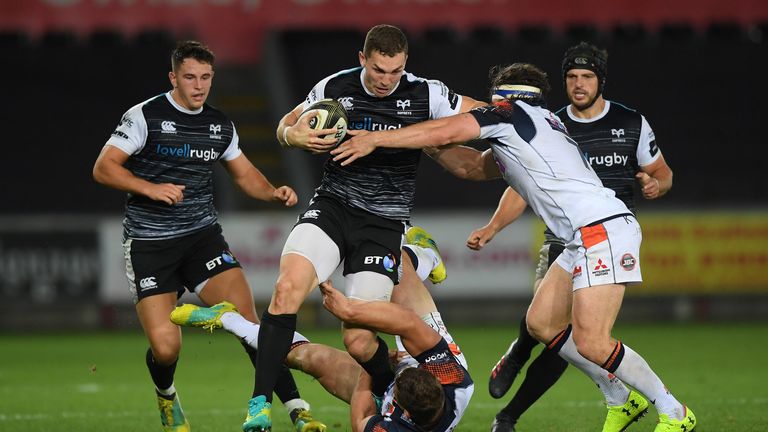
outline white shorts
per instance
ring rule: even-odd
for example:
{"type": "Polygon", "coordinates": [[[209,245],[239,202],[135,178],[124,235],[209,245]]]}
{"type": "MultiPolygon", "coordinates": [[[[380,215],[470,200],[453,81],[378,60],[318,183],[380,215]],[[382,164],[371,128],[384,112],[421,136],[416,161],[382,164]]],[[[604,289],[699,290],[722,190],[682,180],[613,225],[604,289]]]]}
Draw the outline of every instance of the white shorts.
{"type": "Polygon", "coordinates": [[[642,240],[642,234],[640,226],[632,215],[619,216],[597,224],[583,227],[576,231],[574,239],[566,245],[564,252],[555,261],[559,266],[573,274],[573,290],[588,287],[602,285],[636,283],[642,281],[640,265],[640,247],[642,240]]]}

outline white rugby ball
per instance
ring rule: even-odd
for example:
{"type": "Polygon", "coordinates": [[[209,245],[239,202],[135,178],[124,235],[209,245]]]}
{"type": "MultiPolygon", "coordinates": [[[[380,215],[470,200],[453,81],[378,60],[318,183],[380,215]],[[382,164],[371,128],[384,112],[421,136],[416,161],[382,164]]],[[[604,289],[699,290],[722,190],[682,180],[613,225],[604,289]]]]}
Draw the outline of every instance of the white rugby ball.
{"type": "Polygon", "coordinates": [[[342,104],[335,100],[331,99],[323,99],[311,105],[301,114],[300,118],[303,118],[310,111],[316,110],[316,114],[309,121],[309,126],[313,129],[317,130],[324,129],[336,129],[336,133],[325,135],[324,138],[336,138],[336,144],[338,145],[346,135],[348,122],[347,118],[346,111],[342,104]]]}

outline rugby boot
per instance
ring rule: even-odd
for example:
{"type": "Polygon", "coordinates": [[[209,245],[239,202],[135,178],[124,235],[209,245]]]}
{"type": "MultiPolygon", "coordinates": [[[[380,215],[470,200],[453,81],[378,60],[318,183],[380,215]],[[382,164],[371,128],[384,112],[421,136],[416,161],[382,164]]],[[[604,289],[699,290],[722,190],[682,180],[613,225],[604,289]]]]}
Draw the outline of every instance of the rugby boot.
{"type": "Polygon", "coordinates": [[[496,399],[502,398],[508,391],[513,383],[514,379],[521,370],[527,358],[522,362],[518,362],[514,357],[512,352],[517,340],[516,338],[512,343],[508,349],[492,369],[489,379],[489,392],[492,397],[496,399]]]}
{"type": "Polygon", "coordinates": [[[324,424],[314,419],[311,413],[308,409],[298,408],[291,412],[291,417],[293,420],[294,428],[295,432],[324,432],[328,428],[324,424]]]}
{"type": "Polygon", "coordinates": [[[272,424],[271,417],[271,412],[272,404],[266,401],[266,396],[260,395],[249,400],[249,405],[247,415],[242,427],[244,432],[264,432],[271,431],[272,424]]]}
{"type": "Polygon", "coordinates": [[[222,328],[221,317],[225,312],[238,312],[233,304],[224,301],[210,307],[203,307],[192,304],[184,304],[175,308],[170,315],[170,320],[179,326],[198,327],[211,331],[222,328]]]}
{"type": "Polygon", "coordinates": [[[165,396],[157,393],[157,400],[164,432],[190,432],[190,426],[185,417],[178,397],[176,393],[171,396],[165,396]]]}
{"type": "Polygon", "coordinates": [[[436,243],[428,232],[421,228],[416,226],[411,226],[406,232],[406,243],[433,250],[437,259],[437,263],[431,271],[428,277],[430,281],[436,284],[443,282],[447,277],[447,270],[436,243]]]}
{"type": "Polygon", "coordinates": [[[515,432],[515,421],[512,421],[512,419],[504,413],[500,412],[495,417],[492,423],[491,428],[491,432],[515,432]]]}
{"type": "Polygon", "coordinates": [[[607,407],[608,411],[602,432],[618,432],[625,431],[632,423],[637,421],[647,413],[649,404],[647,400],[642,395],[631,389],[626,403],[622,405],[607,407]]]}
{"type": "Polygon", "coordinates": [[[659,422],[653,432],[689,432],[693,431],[697,424],[696,418],[693,412],[686,406],[684,406],[684,416],[682,420],[673,419],[662,413],[659,418],[659,422]]]}

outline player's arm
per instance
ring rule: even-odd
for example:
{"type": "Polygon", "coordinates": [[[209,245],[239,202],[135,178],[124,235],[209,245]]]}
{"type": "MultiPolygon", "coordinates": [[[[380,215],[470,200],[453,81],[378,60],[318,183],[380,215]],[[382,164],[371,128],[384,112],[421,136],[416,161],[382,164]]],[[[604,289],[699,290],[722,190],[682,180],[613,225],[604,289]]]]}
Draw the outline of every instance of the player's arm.
{"type": "Polygon", "coordinates": [[[284,147],[295,147],[307,150],[316,153],[323,153],[332,149],[336,144],[336,138],[330,138],[326,139],[321,137],[326,135],[335,133],[337,129],[321,129],[317,130],[313,129],[309,126],[309,122],[312,117],[311,111],[303,117],[301,115],[304,108],[304,103],[300,103],[292,110],[283,116],[280,121],[276,130],[276,136],[279,143],[284,147]]]}
{"type": "Polygon", "coordinates": [[[636,174],[636,177],[639,181],[644,198],[649,199],[655,199],[664,195],[671,189],[673,182],[673,172],[666,162],[662,154],[660,157],[650,164],[645,166],[641,166],[641,171],[636,174]]]}
{"type": "Polygon", "coordinates": [[[439,164],[453,175],[461,179],[477,181],[494,179],[500,177],[500,173],[496,164],[493,158],[492,151],[488,149],[482,152],[474,148],[467,146],[447,146],[439,148],[432,148],[427,153],[439,164]]]}
{"type": "Polygon", "coordinates": [[[480,133],[480,127],[477,121],[471,114],[464,113],[457,115],[426,121],[400,129],[367,133],[356,133],[356,131],[348,131],[352,138],[335,149],[331,151],[335,161],[341,161],[342,166],[347,165],[359,158],[368,155],[376,148],[396,148],[419,149],[433,147],[438,147],[454,143],[462,143],[478,137],[480,133]]]}
{"type": "Polygon", "coordinates": [[[349,324],[367,327],[377,331],[394,335],[399,335],[404,345],[410,354],[415,356],[435,346],[440,341],[441,336],[429,326],[412,310],[393,303],[382,301],[365,301],[347,298],[339,291],[334,288],[328,281],[319,285],[323,296],[323,304],[326,309],[342,321],[349,324]]]}
{"type": "Polygon", "coordinates": [[[460,110],[461,113],[465,113],[475,108],[476,108],[488,105],[488,103],[483,101],[479,101],[467,96],[462,95],[462,100],[460,110]]]}
{"type": "Polygon", "coordinates": [[[352,395],[350,402],[350,414],[351,424],[353,432],[363,432],[368,422],[376,413],[376,405],[371,392],[371,377],[364,370],[359,377],[357,385],[352,395]]]}
{"type": "Polygon", "coordinates": [[[288,186],[283,186],[275,188],[263,174],[260,170],[255,167],[245,155],[242,153],[234,159],[228,161],[224,161],[224,165],[234,182],[250,197],[265,201],[273,201],[282,202],[287,206],[292,206],[296,204],[297,200],[297,196],[294,190],[288,186]]]}
{"type": "Polygon", "coordinates": [[[473,231],[469,236],[467,240],[467,245],[470,249],[479,250],[492,240],[495,235],[521,215],[527,206],[525,200],[512,187],[507,187],[500,200],[496,210],[488,223],[484,226],[473,231]]]}
{"type": "Polygon", "coordinates": [[[165,202],[166,204],[173,205],[183,200],[183,192],[186,186],[169,183],[156,184],[136,176],[124,166],[130,155],[113,145],[105,145],[101,151],[93,167],[92,174],[95,181],[106,186],[133,194],[146,196],[153,200],[165,202]]]}

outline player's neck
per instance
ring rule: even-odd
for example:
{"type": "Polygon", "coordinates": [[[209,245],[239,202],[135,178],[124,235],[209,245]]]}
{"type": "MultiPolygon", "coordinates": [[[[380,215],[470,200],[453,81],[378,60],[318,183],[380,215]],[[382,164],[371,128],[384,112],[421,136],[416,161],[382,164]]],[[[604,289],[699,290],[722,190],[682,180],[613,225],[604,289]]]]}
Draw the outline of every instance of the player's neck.
{"type": "Polygon", "coordinates": [[[590,106],[581,110],[576,107],[575,105],[571,104],[571,112],[575,117],[583,119],[591,119],[599,115],[604,111],[606,102],[604,98],[600,94],[597,98],[594,103],[590,106]]]}

